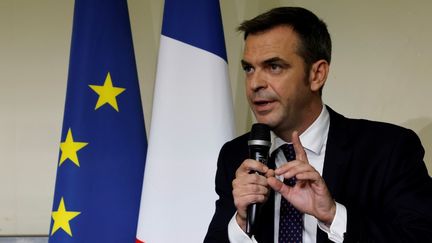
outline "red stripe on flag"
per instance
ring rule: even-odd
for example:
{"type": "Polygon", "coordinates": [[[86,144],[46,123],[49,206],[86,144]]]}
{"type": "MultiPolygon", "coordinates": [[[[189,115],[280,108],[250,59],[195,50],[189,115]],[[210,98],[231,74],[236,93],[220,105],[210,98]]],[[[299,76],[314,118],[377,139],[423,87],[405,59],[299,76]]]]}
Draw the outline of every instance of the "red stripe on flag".
{"type": "Polygon", "coordinates": [[[136,238],[136,242],[134,243],[146,243],[142,241],[141,241],[137,239],[136,238]]]}

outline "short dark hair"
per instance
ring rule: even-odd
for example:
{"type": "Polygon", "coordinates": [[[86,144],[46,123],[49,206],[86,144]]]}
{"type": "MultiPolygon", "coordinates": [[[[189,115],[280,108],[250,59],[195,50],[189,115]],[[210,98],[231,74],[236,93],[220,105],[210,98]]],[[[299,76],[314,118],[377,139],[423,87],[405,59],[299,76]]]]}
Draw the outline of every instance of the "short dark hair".
{"type": "Polygon", "coordinates": [[[278,7],[280,8],[275,8],[252,19],[244,21],[238,28],[238,30],[244,32],[244,39],[246,39],[249,34],[254,34],[271,29],[277,26],[285,25],[291,27],[298,34],[300,42],[297,52],[304,60],[307,71],[309,71],[313,63],[324,58],[330,65],[331,57],[331,39],[326,24],[313,13],[306,9],[298,7],[278,7]]]}

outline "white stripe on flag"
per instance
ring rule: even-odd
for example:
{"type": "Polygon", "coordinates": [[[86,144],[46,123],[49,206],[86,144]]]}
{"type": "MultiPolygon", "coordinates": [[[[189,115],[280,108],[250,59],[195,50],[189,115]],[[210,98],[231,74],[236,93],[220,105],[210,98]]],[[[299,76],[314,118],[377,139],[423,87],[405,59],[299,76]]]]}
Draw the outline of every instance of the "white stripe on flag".
{"type": "Polygon", "coordinates": [[[234,132],[233,112],[230,86],[228,80],[227,63],[217,55],[161,35],[158,66],[148,150],[141,203],[139,224],[137,238],[149,243],[196,242],[202,242],[213,213],[216,196],[214,189],[214,178],[218,153],[223,143],[233,138],[234,132]]]}

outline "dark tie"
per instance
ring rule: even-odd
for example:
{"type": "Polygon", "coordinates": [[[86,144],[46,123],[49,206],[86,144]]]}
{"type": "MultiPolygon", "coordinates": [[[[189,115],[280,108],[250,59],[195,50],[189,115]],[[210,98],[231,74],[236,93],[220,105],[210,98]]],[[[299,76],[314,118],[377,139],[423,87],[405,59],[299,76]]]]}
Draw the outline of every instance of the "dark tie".
{"type": "MultiPolygon", "coordinates": [[[[279,230],[279,238],[278,243],[293,243],[302,242],[303,220],[303,214],[291,205],[285,198],[281,197],[280,213],[279,230]]],[[[294,148],[292,144],[283,144],[280,148],[283,152],[288,162],[295,159],[295,153],[294,148]]],[[[296,179],[294,178],[284,179],[284,183],[289,186],[294,186],[296,179]]]]}

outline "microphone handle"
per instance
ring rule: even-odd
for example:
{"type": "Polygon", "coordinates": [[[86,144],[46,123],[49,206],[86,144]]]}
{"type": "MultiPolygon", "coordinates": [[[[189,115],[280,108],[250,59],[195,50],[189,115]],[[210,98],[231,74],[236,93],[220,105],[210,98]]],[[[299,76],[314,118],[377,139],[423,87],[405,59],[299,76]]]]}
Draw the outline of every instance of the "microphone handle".
{"type": "Polygon", "coordinates": [[[253,237],[252,236],[254,232],[253,228],[255,225],[257,214],[258,208],[258,204],[255,203],[253,204],[248,205],[247,210],[247,219],[246,228],[246,232],[249,237],[253,237]]]}
{"type": "MultiPolygon", "coordinates": [[[[246,232],[249,237],[250,237],[254,234],[254,230],[258,212],[259,210],[260,204],[254,203],[247,206],[247,213],[246,232]]],[[[250,152],[249,157],[252,159],[259,161],[264,164],[267,165],[268,159],[268,147],[258,146],[250,146],[250,152]]],[[[254,173],[259,174],[261,174],[255,171],[250,171],[250,174],[254,173]]]]}

